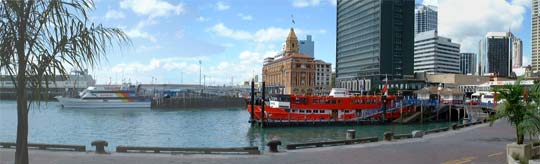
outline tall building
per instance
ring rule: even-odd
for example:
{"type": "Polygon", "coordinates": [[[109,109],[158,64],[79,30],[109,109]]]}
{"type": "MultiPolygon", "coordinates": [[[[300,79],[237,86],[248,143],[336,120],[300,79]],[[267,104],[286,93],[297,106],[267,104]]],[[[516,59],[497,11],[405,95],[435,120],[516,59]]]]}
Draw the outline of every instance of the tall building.
{"type": "Polygon", "coordinates": [[[415,29],[415,33],[419,33],[433,30],[438,31],[437,28],[437,24],[438,10],[437,6],[427,5],[423,4],[421,5],[417,5],[415,9],[415,20],[414,25],[415,29]]]}
{"type": "Polygon", "coordinates": [[[315,67],[316,65],[313,57],[299,53],[298,40],[292,27],[285,42],[284,54],[275,58],[266,58],[263,65],[262,76],[264,82],[265,80],[268,93],[273,94],[308,94],[310,95],[314,93],[315,79],[315,67]]]}
{"type": "Polygon", "coordinates": [[[532,23],[531,40],[532,40],[531,47],[532,52],[531,53],[531,57],[532,61],[531,62],[532,68],[532,72],[535,72],[540,71],[540,25],[539,0],[532,0],[532,10],[531,15],[532,13],[531,20],[532,20],[531,25],[532,23]]]}
{"type": "Polygon", "coordinates": [[[311,35],[307,35],[306,38],[306,40],[299,40],[299,52],[302,54],[308,55],[312,57],[314,57],[314,42],[311,35]]]}
{"type": "Polygon", "coordinates": [[[522,62],[523,50],[522,50],[523,48],[521,39],[515,38],[512,43],[512,59],[513,61],[512,68],[521,68],[522,66],[522,62]]]}
{"type": "Polygon", "coordinates": [[[460,72],[463,74],[475,74],[476,66],[476,54],[472,53],[460,53],[460,72]]]}
{"type": "Polygon", "coordinates": [[[451,39],[439,36],[436,30],[429,31],[420,33],[415,36],[414,51],[414,72],[424,72],[428,74],[441,74],[452,73],[456,74],[460,73],[460,63],[455,61],[460,61],[460,45],[451,41],[451,39]]]}
{"type": "Polygon", "coordinates": [[[366,79],[371,80],[375,83],[379,83],[387,76],[389,80],[396,79],[400,79],[405,76],[409,77],[413,75],[414,23],[414,0],[370,0],[366,1],[350,0],[337,0],[337,7],[336,68],[336,82],[339,87],[346,87],[342,85],[366,79]]]}
{"type": "Polygon", "coordinates": [[[332,71],[331,64],[321,60],[315,60],[315,69],[316,67],[315,73],[316,71],[315,78],[315,93],[313,94],[320,95],[328,95],[332,88],[331,83],[330,84],[331,80],[332,71]]]}
{"type": "Polygon", "coordinates": [[[489,32],[486,36],[486,38],[480,42],[480,54],[479,71],[480,75],[493,75],[497,76],[504,77],[512,76],[512,63],[513,65],[512,56],[514,47],[513,46],[514,40],[518,39],[510,32],[489,32]]]}

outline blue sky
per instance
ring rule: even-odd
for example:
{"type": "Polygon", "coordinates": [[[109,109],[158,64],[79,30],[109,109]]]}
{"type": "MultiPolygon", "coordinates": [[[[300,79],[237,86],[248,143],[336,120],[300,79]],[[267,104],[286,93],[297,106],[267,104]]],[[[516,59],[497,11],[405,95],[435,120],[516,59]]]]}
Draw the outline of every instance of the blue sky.
{"type": "MultiPolygon", "coordinates": [[[[199,70],[198,61],[202,60],[202,73],[207,76],[207,84],[228,85],[234,80],[234,84],[247,80],[255,74],[260,74],[263,58],[274,55],[279,51],[290,28],[294,26],[298,39],[303,39],[310,33],[315,41],[315,57],[335,64],[335,17],[336,11],[335,0],[195,0],[122,0],[118,1],[98,0],[91,18],[96,22],[111,27],[118,27],[124,30],[132,40],[133,44],[129,48],[112,50],[107,56],[108,60],[103,62],[96,68],[91,71],[99,83],[118,83],[124,81],[151,83],[182,83],[199,84],[199,70]],[[293,14],[296,24],[290,22],[293,14]]],[[[445,27],[439,29],[440,33],[462,43],[462,51],[476,51],[473,44],[488,31],[506,31],[508,26],[524,41],[524,56],[530,56],[530,0],[440,0],[439,11],[447,13],[439,15],[439,20],[445,27]],[[459,5],[468,5],[484,6],[497,9],[504,14],[497,15],[497,12],[469,11],[459,5]],[[476,17],[462,16],[463,20],[448,16],[458,14],[476,14],[476,17]]]]}

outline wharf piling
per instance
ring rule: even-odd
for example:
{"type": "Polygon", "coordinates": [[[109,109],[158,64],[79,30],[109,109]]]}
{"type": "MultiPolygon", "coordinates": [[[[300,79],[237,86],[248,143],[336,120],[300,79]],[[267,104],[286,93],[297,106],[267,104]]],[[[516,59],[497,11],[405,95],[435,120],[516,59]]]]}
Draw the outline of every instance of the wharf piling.
{"type": "Polygon", "coordinates": [[[255,90],[254,82],[252,79],[251,84],[250,100],[251,107],[250,118],[250,122],[253,122],[254,118],[254,112],[255,96],[254,98],[255,94],[255,92],[254,94],[255,90]]]}
{"type": "Polygon", "coordinates": [[[262,85],[262,91],[261,106],[261,124],[260,124],[262,128],[264,126],[265,118],[265,105],[266,107],[265,102],[265,83],[263,80],[262,85]]]}

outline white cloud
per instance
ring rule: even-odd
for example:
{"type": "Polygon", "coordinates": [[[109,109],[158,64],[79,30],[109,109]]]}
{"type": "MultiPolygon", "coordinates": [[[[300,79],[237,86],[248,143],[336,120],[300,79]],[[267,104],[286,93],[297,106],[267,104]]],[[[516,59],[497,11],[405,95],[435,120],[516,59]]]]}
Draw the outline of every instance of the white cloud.
{"type": "MultiPolygon", "coordinates": [[[[255,34],[254,36],[254,40],[260,42],[270,41],[281,40],[285,40],[288,34],[290,29],[279,28],[275,27],[268,27],[270,28],[262,29],[258,30],[255,34]]],[[[300,32],[301,31],[295,30],[295,33],[298,35],[300,32]]]]}
{"type": "Polygon", "coordinates": [[[169,58],[157,59],[153,58],[147,63],[134,62],[130,63],[124,63],[118,64],[112,67],[111,70],[114,73],[137,73],[137,72],[141,73],[162,70],[170,71],[177,70],[181,70],[187,73],[197,73],[199,70],[199,66],[195,59],[202,59],[200,58],[184,58],[172,57],[174,58],[169,58]]]}
{"type": "Polygon", "coordinates": [[[238,16],[243,20],[249,21],[253,20],[253,17],[251,15],[247,15],[240,13],[238,13],[237,16],[238,16]]]}
{"type": "Polygon", "coordinates": [[[532,4],[532,1],[530,0],[512,0],[512,4],[517,5],[524,6],[530,8],[532,4]]]}
{"type": "Polygon", "coordinates": [[[216,4],[216,9],[220,10],[221,11],[228,10],[230,7],[231,6],[222,1],[218,1],[216,4]]]}
{"type": "Polygon", "coordinates": [[[124,13],[120,11],[114,10],[111,10],[107,11],[107,12],[105,16],[106,19],[121,19],[125,17],[124,13]]]}
{"type": "Polygon", "coordinates": [[[197,19],[197,21],[201,22],[205,22],[208,21],[208,18],[202,17],[204,16],[199,16],[197,19]]]}
{"type": "Polygon", "coordinates": [[[136,28],[132,29],[131,29],[125,32],[129,37],[134,38],[140,38],[147,39],[153,42],[155,42],[158,40],[155,37],[147,32],[141,30],[136,28]]]}
{"type": "Polygon", "coordinates": [[[254,73],[260,72],[262,68],[263,58],[269,57],[277,55],[278,51],[267,51],[261,52],[247,51],[243,51],[238,55],[237,62],[222,61],[218,64],[210,67],[206,69],[205,74],[209,75],[215,78],[214,81],[228,83],[230,83],[230,76],[234,76],[235,79],[246,80],[250,79],[254,73]]]}
{"type": "Polygon", "coordinates": [[[508,31],[509,28],[514,29],[520,29],[524,21],[525,7],[516,3],[510,3],[504,0],[439,0],[439,14],[438,18],[439,24],[439,31],[442,36],[446,36],[461,44],[461,48],[463,52],[477,52],[478,42],[480,39],[484,38],[487,32],[496,31],[508,31]]]}
{"type": "MultiPolygon", "coordinates": [[[[285,40],[289,32],[289,29],[274,27],[270,27],[262,29],[260,29],[253,33],[251,32],[239,30],[232,29],[226,26],[222,23],[219,23],[215,25],[209,30],[220,36],[227,37],[240,40],[252,40],[258,42],[265,42],[281,40],[285,40]]],[[[295,32],[297,36],[298,36],[304,33],[302,30],[296,29],[295,28],[295,32]]]]}
{"type": "Polygon", "coordinates": [[[295,7],[301,8],[305,7],[314,6],[318,6],[320,4],[320,0],[293,0],[292,5],[295,7]]]}
{"type": "Polygon", "coordinates": [[[156,22],[152,20],[149,19],[145,21],[141,21],[133,28],[125,31],[125,32],[129,37],[134,38],[140,38],[149,40],[153,42],[157,42],[157,39],[151,34],[145,31],[143,31],[143,28],[150,25],[156,24],[156,22]]]}
{"type": "Polygon", "coordinates": [[[423,0],[422,4],[425,5],[438,6],[439,2],[438,4],[438,0],[423,0]]]}
{"type": "Polygon", "coordinates": [[[165,1],[159,0],[124,0],[120,2],[120,7],[123,9],[130,9],[137,14],[152,17],[166,16],[174,13],[174,14],[178,15],[184,12],[186,12],[182,3],[179,3],[176,5],[171,4],[165,1]]]}
{"type": "Polygon", "coordinates": [[[243,31],[238,31],[231,29],[227,27],[222,23],[218,23],[211,28],[211,31],[215,32],[217,35],[231,38],[236,39],[248,39],[252,38],[252,35],[250,33],[243,31]]]}

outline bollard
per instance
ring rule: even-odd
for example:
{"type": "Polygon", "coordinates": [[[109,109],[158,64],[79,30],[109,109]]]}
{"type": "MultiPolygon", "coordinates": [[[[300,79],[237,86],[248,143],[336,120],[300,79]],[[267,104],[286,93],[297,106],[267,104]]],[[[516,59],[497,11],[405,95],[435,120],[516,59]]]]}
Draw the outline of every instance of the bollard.
{"type": "Polygon", "coordinates": [[[424,134],[424,132],[420,130],[416,130],[412,131],[412,134],[413,138],[422,138],[424,134]]]}
{"type": "Polygon", "coordinates": [[[391,141],[393,137],[393,132],[384,132],[384,140],[387,141],[391,141]]]}
{"type": "Polygon", "coordinates": [[[108,146],[108,142],[103,140],[98,140],[91,142],[91,145],[96,147],[96,151],[95,152],[99,154],[104,154],[108,153],[106,152],[104,147],[108,146]]]}
{"type": "Polygon", "coordinates": [[[269,145],[270,150],[268,151],[273,152],[278,152],[278,145],[281,145],[282,144],[280,140],[272,140],[268,142],[267,145],[268,147],[269,145]]]}
{"type": "Polygon", "coordinates": [[[457,130],[458,129],[458,125],[455,123],[453,123],[452,126],[452,130],[457,130]]]}
{"type": "Polygon", "coordinates": [[[347,141],[348,140],[355,139],[355,130],[353,129],[349,129],[348,131],[347,129],[346,136],[347,141]]]}

